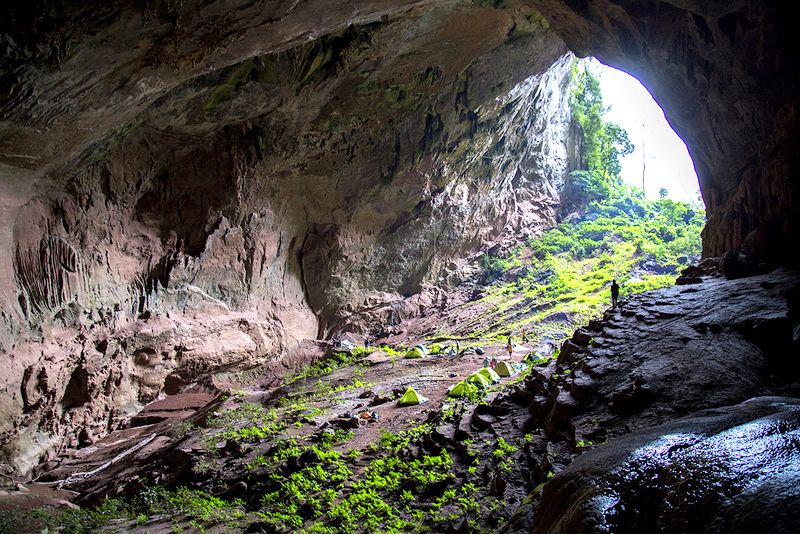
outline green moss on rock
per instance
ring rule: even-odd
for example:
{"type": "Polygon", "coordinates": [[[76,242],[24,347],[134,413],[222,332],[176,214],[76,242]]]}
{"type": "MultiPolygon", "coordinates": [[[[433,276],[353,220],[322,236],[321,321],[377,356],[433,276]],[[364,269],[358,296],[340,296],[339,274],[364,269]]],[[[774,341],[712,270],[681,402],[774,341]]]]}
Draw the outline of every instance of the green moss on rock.
{"type": "Polygon", "coordinates": [[[243,63],[228,77],[225,83],[215,88],[203,106],[203,110],[207,111],[215,108],[222,102],[230,99],[233,93],[246,83],[250,78],[254,70],[258,72],[258,68],[252,58],[243,63]]]}

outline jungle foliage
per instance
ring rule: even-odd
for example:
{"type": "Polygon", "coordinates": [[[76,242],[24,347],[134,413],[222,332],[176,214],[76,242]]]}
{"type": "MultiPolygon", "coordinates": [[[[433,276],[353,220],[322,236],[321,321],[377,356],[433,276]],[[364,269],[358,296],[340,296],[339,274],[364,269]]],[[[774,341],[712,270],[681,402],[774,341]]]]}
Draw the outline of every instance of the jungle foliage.
{"type": "Polygon", "coordinates": [[[598,79],[585,67],[581,73],[575,66],[573,87],[570,98],[573,119],[581,125],[584,135],[584,153],[587,169],[571,172],[566,187],[565,211],[571,210],[566,222],[547,234],[537,243],[531,244],[540,259],[548,253],[570,252],[576,260],[610,249],[611,242],[633,243],[637,254],[648,256],[660,262],[669,262],[682,255],[692,257],[700,255],[700,232],[705,223],[705,214],[686,204],[668,199],[666,190],[662,188],[659,201],[646,200],[644,191],[624,183],[620,176],[621,169],[620,158],[633,152],[634,148],[625,130],[617,125],[603,121],[602,116],[605,110],[598,79]]]}
{"type": "Polygon", "coordinates": [[[515,299],[523,295],[540,312],[527,316],[524,323],[513,325],[534,334],[544,327],[543,335],[549,335],[545,319],[557,312],[567,312],[577,324],[601,313],[609,305],[608,288],[614,278],[622,285],[621,296],[673,284],[679,270],[686,264],[699,258],[701,251],[701,231],[705,223],[705,212],[689,205],[666,198],[667,191],[662,191],[660,200],[647,200],[642,190],[624,183],[621,178],[619,158],[632,152],[634,147],[621,127],[603,121],[604,105],[598,81],[588,69],[579,70],[576,65],[570,100],[573,118],[583,129],[585,169],[574,171],[569,175],[562,198],[561,221],[557,227],[500,257],[482,256],[480,263],[484,270],[484,283],[495,282],[489,293],[502,300],[515,299]]]}

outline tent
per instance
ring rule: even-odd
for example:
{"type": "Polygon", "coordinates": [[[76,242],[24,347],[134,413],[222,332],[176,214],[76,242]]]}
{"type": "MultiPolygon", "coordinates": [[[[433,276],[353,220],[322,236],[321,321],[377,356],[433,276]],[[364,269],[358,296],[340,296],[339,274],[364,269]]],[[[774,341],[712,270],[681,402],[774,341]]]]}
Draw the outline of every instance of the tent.
{"type": "Polygon", "coordinates": [[[409,387],[401,398],[398,402],[398,405],[403,406],[420,404],[428,401],[429,399],[421,395],[416,392],[413,387],[409,387]]]}
{"type": "Polygon", "coordinates": [[[457,339],[455,345],[443,345],[439,343],[434,343],[430,346],[429,353],[432,355],[456,355],[460,350],[460,344],[457,339]]]}
{"type": "Polygon", "coordinates": [[[512,376],[518,373],[522,369],[513,363],[505,361],[501,361],[495,366],[494,370],[498,375],[503,376],[512,376]]]}
{"type": "Polygon", "coordinates": [[[404,358],[422,358],[430,353],[425,346],[420,344],[409,350],[406,354],[404,358]]]}
{"type": "Polygon", "coordinates": [[[447,395],[450,397],[463,397],[468,395],[477,391],[477,387],[470,383],[466,381],[461,381],[451,388],[447,395]]]}
{"type": "Polygon", "coordinates": [[[478,370],[477,373],[482,375],[491,383],[496,383],[500,381],[500,376],[493,368],[485,367],[478,370]]]}
{"type": "Polygon", "coordinates": [[[549,357],[540,353],[530,352],[524,358],[522,363],[527,364],[538,365],[549,362],[549,357]]]}
{"type": "Polygon", "coordinates": [[[479,373],[480,372],[475,372],[469,376],[466,380],[474,385],[479,389],[484,389],[490,386],[490,382],[484,375],[479,373]]]}

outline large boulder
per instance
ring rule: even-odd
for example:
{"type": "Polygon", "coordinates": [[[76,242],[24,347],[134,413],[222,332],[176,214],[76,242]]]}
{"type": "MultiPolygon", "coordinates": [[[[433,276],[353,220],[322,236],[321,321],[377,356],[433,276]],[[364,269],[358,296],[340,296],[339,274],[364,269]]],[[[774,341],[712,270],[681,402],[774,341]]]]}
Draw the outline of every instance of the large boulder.
{"type": "Polygon", "coordinates": [[[546,484],[531,530],[531,534],[634,532],[730,533],[763,533],[796,532],[800,527],[800,450],[800,400],[781,397],[759,397],[735,406],[706,410],[666,424],[642,430],[612,441],[602,447],[580,457],[565,470],[546,484]]]}

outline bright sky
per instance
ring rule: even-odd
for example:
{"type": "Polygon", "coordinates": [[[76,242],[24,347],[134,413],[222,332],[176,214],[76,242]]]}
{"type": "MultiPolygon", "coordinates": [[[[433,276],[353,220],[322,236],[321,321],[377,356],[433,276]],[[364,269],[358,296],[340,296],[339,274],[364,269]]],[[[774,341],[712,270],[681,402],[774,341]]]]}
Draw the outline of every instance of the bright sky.
{"type": "Polygon", "coordinates": [[[693,163],[684,143],[671,128],[659,106],[638,80],[624,72],[604,65],[593,58],[590,67],[600,81],[604,105],[611,108],[603,117],[605,121],[620,125],[628,132],[629,138],[636,148],[633,153],[621,159],[622,177],[629,184],[642,188],[644,162],[644,188],[648,199],[657,199],[661,188],[667,188],[669,198],[703,207],[699,198],[699,186],[693,163]]]}

